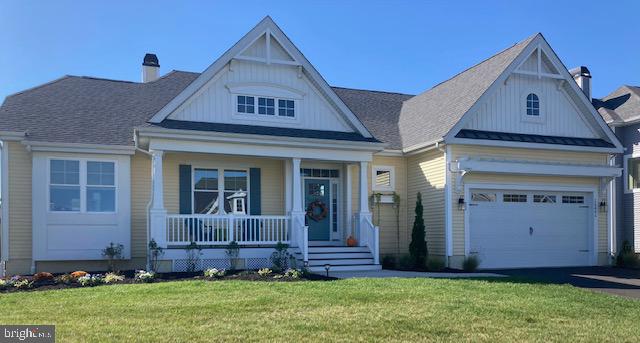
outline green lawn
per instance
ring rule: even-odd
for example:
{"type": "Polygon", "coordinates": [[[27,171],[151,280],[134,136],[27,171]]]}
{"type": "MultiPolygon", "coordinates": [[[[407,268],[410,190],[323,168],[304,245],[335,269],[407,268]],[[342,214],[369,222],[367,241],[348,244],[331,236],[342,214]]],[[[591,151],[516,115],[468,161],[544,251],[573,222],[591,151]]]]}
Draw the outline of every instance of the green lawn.
{"type": "Polygon", "coordinates": [[[464,340],[493,342],[550,341],[640,341],[640,301],[594,293],[566,286],[514,283],[505,280],[493,281],[422,279],[355,279],[327,282],[310,282],[276,283],[237,281],[188,281],[147,284],[105,286],[90,288],[0,294],[1,324],[57,324],[57,341],[198,341],[205,342],[225,340],[246,341],[375,341],[464,340]]]}

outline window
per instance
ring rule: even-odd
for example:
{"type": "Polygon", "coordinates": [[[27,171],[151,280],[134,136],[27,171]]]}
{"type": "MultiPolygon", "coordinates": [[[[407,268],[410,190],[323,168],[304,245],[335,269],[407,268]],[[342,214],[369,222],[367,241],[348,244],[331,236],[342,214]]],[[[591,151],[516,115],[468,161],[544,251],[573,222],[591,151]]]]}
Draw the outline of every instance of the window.
{"type": "Polygon", "coordinates": [[[535,203],[556,203],[556,196],[554,195],[543,195],[535,194],[533,197],[534,204],[535,203]]]}
{"type": "Polygon", "coordinates": [[[527,202],[527,195],[525,194],[503,194],[503,202],[513,202],[520,203],[527,202]]]}
{"type": "Polygon", "coordinates": [[[115,212],[115,195],[116,191],[115,186],[115,164],[112,162],[99,162],[87,161],[87,180],[86,199],[87,203],[86,207],[88,212],[115,212]]]}
{"type": "Polygon", "coordinates": [[[240,113],[248,113],[252,114],[255,113],[254,98],[255,97],[247,96],[237,96],[237,111],[240,113]]]}
{"type": "MultiPolygon", "coordinates": [[[[209,212],[218,198],[219,193],[218,188],[219,184],[218,179],[218,169],[195,169],[194,172],[193,211],[197,214],[205,214],[209,212]]],[[[214,213],[217,211],[215,210],[210,213],[214,213]]]]}
{"type": "Polygon", "coordinates": [[[278,112],[279,116],[286,117],[294,117],[295,115],[295,103],[293,100],[289,100],[279,99],[278,102],[278,112]]]}
{"type": "Polygon", "coordinates": [[[526,102],[526,114],[529,116],[540,116],[540,103],[539,98],[535,93],[531,93],[527,95],[526,102]]]}
{"type": "Polygon", "coordinates": [[[303,168],[305,169],[301,169],[301,176],[306,177],[319,177],[334,178],[338,178],[339,176],[339,171],[335,169],[317,169],[303,168]]]}
{"type": "Polygon", "coordinates": [[[562,196],[562,203],[569,204],[583,204],[584,202],[584,196],[562,196]]]}
{"type": "Polygon", "coordinates": [[[474,192],[473,194],[472,192],[471,200],[475,202],[495,202],[496,200],[496,194],[494,193],[478,193],[474,192]]]}
{"type": "Polygon", "coordinates": [[[51,211],[59,211],[63,212],[72,211],[78,212],[81,210],[80,189],[80,162],[76,160],[50,160],[50,178],[49,207],[51,211]]]}
{"type": "Polygon", "coordinates": [[[269,98],[259,97],[258,100],[258,114],[269,115],[275,115],[275,101],[273,98],[269,98]]]}
{"type": "Polygon", "coordinates": [[[49,210],[57,212],[116,212],[116,177],[115,162],[51,159],[49,165],[49,210]]]}
{"type": "Polygon", "coordinates": [[[331,185],[331,213],[332,231],[337,233],[338,229],[338,184],[334,182],[331,185]]]}
{"type": "Polygon", "coordinates": [[[395,188],[395,168],[391,166],[374,166],[372,169],[372,189],[375,191],[393,191],[395,188]]]}
{"type": "Polygon", "coordinates": [[[627,189],[632,190],[640,188],[640,158],[631,158],[625,156],[626,162],[626,167],[625,169],[627,173],[627,189]]]}
{"type": "Polygon", "coordinates": [[[224,204],[224,213],[232,213],[232,201],[227,198],[241,191],[245,193],[244,198],[245,207],[248,207],[247,192],[248,178],[248,174],[246,170],[228,170],[208,169],[194,168],[193,179],[193,213],[200,214],[204,214],[208,213],[215,214],[221,211],[220,204],[224,204]],[[219,208],[211,210],[217,200],[219,208]]]}

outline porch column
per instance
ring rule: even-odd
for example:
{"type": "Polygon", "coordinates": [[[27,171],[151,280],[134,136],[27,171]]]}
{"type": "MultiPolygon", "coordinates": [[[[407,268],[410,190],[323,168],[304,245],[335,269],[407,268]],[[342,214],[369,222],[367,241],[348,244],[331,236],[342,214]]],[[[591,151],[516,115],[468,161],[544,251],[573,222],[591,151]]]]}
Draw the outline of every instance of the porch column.
{"type": "Polygon", "coordinates": [[[284,183],[285,195],[285,213],[289,215],[292,211],[292,193],[293,185],[292,176],[293,172],[292,167],[292,161],[288,159],[284,161],[285,177],[284,183]]]}
{"type": "Polygon", "coordinates": [[[292,230],[291,234],[292,242],[294,242],[294,246],[298,247],[303,255],[305,263],[307,260],[307,235],[304,229],[305,212],[303,211],[303,207],[300,165],[302,160],[299,158],[292,158],[288,165],[291,167],[289,179],[291,183],[291,211],[290,213],[292,225],[291,226],[292,230]],[[300,223],[302,223],[303,227],[299,227],[300,223]]]}
{"type": "Polygon", "coordinates": [[[346,218],[345,222],[346,224],[346,239],[350,236],[354,236],[353,227],[353,215],[352,211],[353,207],[352,186],[352,169],[350,164],[345,164],[345,184],[346,192],[345,190],[346,218]]]}
{"type": "Polygon", "coordinates": [[[151,151],[152,157],[152,204],[149,217],[150,223],[150,239],[154,239],[158,246],[162,247],[166,247],[166,218],[167,212],[164,207],[163,180],[163,151],[159,150],[151,151]]]}
{"type": "Polygon", "coordinates": [[[303,213],[302,202],[301,175],[300,170],[301,158],[292,158],[291,162],[292,170],[292,213],[303,213]]]}
{"type": "Polygon", "coordinates": [[[366,246],[365,236],[361,229],[363,220],[367,218],[371,219],[371,214],[369,210],[369,201],[368,178],[368,162],[362,160],[360,163],[359,188],[359,206],[357,228],[358,226],[358,236],[359,234],[358,242],[360,246],[366,246]]]}

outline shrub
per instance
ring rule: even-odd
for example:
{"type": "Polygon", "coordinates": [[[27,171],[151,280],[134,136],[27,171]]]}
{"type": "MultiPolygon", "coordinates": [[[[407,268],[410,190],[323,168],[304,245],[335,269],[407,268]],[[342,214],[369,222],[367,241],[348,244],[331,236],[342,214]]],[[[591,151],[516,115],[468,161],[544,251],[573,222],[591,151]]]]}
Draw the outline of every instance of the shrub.
{"type": "Polygon", "coordinates": [[[466,256],[463,262],[463,270],[467,272],[474,272],[478,267],[480,263],[478,257],[474,256],[466,256]]]}
{"type": "Polygon", "coordinates": [[[107,273],[104,277],[104,283],[110,284],[115,283],[121,282],[125,280],[125,276],[114,273],[107,273]]]}
{"type": "Polygon", "coordinates": [[[3,290],[8,288],[12,285],[10,281],[11,280],[1,279],[0,280],[0,290],[3,290]]]}
{"type": "Polygon", "coordinates": [[[444,261],[440,259],[436,258],[428,258],[427,260],[426,269],[429,271],[442,271],[445,267],[444,261]]]}
{"type": "Polygon", "coordinates": [[[281,242],[278,242],[275,247],[275,252],[271,255],[272,269],[277,272],[281,272],[285,270],[289,267],[289,261],[292,256],[288,251],[288,245],[281,242]]]}
{"type": "Polygon", "coordinates": [[[84,276],[88,275],[88,273],[84,271],[75,271],[71,273],[71,276],[75,279],[77,279],[84,276]]]}
{"type": "Polygon", "coordinates": [[[158,246],[156,241],[153,239],[151,239],[148,245],[149,246],[150,266],[152,271],[157,271],[158,267],[158,262],[160,258],[164,255],[164,250],[163,248],[158,246]]]}
{"type": "Polygon", "coordinates": [[[412,238],[409,247],[410,256],[411,256],[414,268],[419,269],[424,268],[427,256],[428,255],[426,237],[424,220],[423,215],[423,208],[421,195],[418,191],[415,209],[415,217],[412,232],[412,238]]]}
{"type": "Polygon", "coordinates": [[[298,279],[302,276],[302,272],[296,269],[290,269],[292,268],[285,270],[284,276],[292,279],[298,279]]]}
{"type": "Polygon", "coordinates": [[[204,272],[204,277],[209,278],[221,278],[225,276],[226,272],[224,269],[219,269],[221,270],[214,268],[209,268],[211,269],[206,269],[204,272]]]}
{"type": "Polygon", "coordinates": [[[413,260],[411,256],[407,254],[404,254],[399,258],[398,263],[398,269],[401,270],[409,270],[413,269],[413,260]]]}
{"type": "Polygon", "coordinates": [[[76,280],[71,274],[63,274],[54,278],[54,281],[57,283],[66,284],[70,284],[76,280]]]}
{"type": "Polygon", "coordinates": [[[200,264],[200,258],[202,254],[202,247],[198,246],[196,242],[192,241],[186,248],[187,256],[187,272],[193,272],[197,270],[200,264]]]}
{"type": "Polygon", "coordinates": [[[637,254],[633,250],[631,244],[625,240],[623,244],[622,248],[616,258],[616,264],[618,267],[635,268],[640,267],[640,259],[637,254]]]}
{"type": "Polygon", "coordinates": [[[90,275],[92,274],[88,274],[78,278],[78,282],[81,286],[86,287],[90,287],[98,285],[104,283],[104,278],[99,274],[90,275]]]}
{"type": "Polygon", "coordinates": [[[14,282],[13,281],[13,286],[14,288],[23,290],[25,289],[29,289],[33,287],[33,282],[32,282],[27,279],[21,279],[14,282]]]}
{"type": "Polygon", "coordinates": [[[137,270],[134,279],[139,282],[150,283],[154,281],[157,275],[153,272],[142,270],[137,270]]]}
{"type": "Polygon", "coordinates": [[[267,276],[273,273],[273,271],[271,269],[267,268],[263,268],[258,270],[258,275],[263,276],[267,276]]]}
{"type": "Polygon", "coordinates": [[[385,269],[396,269],[396,260],[395,256],[391,255],[384,255],[382,259],[382,268],[385,269]]]}
{"type": "Polygon", "coordinates": [[[116,261],[122,259],[123,257],[122,253],[124,248],[123,244],[119,244],[115,245],[112,241],[106,248],[102,250],[102,256],[108,260],[108,267],[110,271],[116,271],[116,261]]]}
{"type": "Polygon", "coordinates": [[[50,281],[54,280],[54,276],[50,273],[46,272],[41,272],[34,274],[34,275],[32,279],[35,282],[50,281]]]}

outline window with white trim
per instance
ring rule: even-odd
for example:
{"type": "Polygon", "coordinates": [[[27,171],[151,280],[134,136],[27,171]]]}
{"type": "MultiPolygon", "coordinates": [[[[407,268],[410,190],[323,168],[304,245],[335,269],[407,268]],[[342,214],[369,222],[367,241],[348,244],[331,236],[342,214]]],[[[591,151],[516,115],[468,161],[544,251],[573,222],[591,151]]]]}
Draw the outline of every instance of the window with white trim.
{"type": "Polygon", "coordinates": [[[392,166],[373,166],[372,171],[372,189],[375,191],[395,191],[395,168],[392,166]]]}
{"type": "Polygon", "coordinates": [[[237,97],[237,109],[238,113],[246,113],[251,114],[255,113],[255,108],[254,97],[250,96],[246,96],[240,95],[238,96],[237,97]]]}
{"type": "Polygon", "coordinates": [[[640,189],[640,158],[633,158],[629,157],[626,161],[627,185],[627,190],[640,189]]]}
{"type": "Polygon", "coordinates": [[[503,194],[503,202],[520,203],[528,202],[527,201],[527,195],[525,194],[503,194]]]}
{"type": "Polygon", "coordinates": [[[82,212],[95,213],[116,212],[116,197],[117,191],[115,162],[109,161],[96,161],[51,159],[49,163],[49,210],[53,212],[82,212]]]}
{"type": "Polygon", "coordinates": [[[496,193],[475,192],[473,192],[471,197],[471,201],[478,202],[496,202],[497,196],[496,198],[496,193]]]}
{"type": "Polygon", "coordinates": [[[258,114],[267,115],[275,115],[275,100],[276,99],[272,98],[259,97],[258,100],[258,114]]]}
{"type": "Polygon", "coordinates": [[[562,203],[569,204],[583,204],[584,202],[584,196],[562,196],[562,203]]]}
{"type": "Polygon", "coordinates": [[[526,114],[529,116],[540,116],[540,101],[538,95],[534,93],[530,93],[527,95],[526,102],[526,114]]]}
{"type": "Polygon", "coordinates": [[[272,116],[275,118],[281,118],[285,119],[290,118],[295,118],[296,114],[296,102],[295,100],[272,97],[241,95],[236,95],[236,109],[238,114],[249,114],[253,115],[256,114],[260,116],[272,116]]]}
{"type": "Polygon", "coordinates": [[[533,197],[533,202],[536,203],[556,203],[556,196],[554,195],[534,194],[533,197]]]}
{"type": "Polygon", "coordinates": [[[193,213],[198,214],[211,214],[222,213],[220,204],[223,204],[225,213],[232,213],[232,201],[226,198],[241,192],[245,192],[244,199],[245,206],[248,210],[248,174],[247,170],[243,170],[225,169],[221,172],[217,169],[194,168],[193,177],[193,213]],[[212,209],[217,200],[219,208],[212,210],[212,209]]]}
{"type": "Polygon", "coordinates": [[[279,99],[278,102],[278,112],[279,116],[284,117],[295,117],[295,102],[292,100],[279,99]]]}

